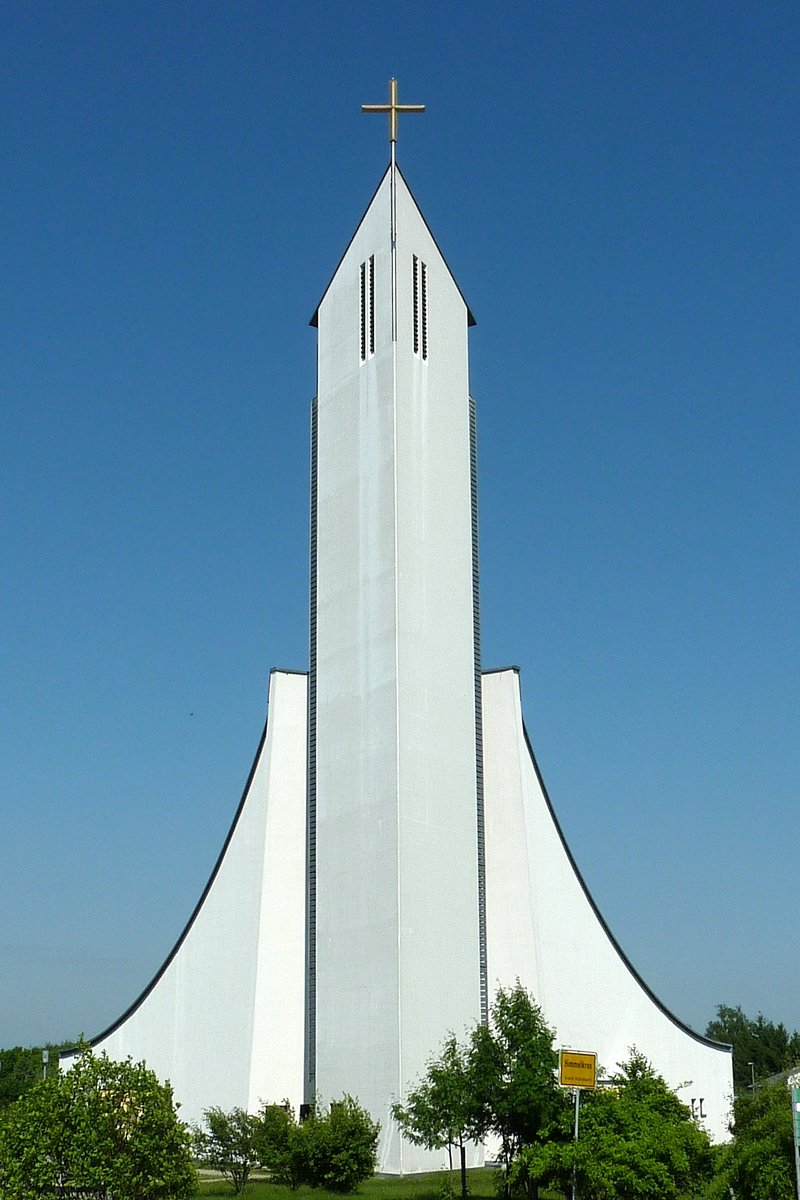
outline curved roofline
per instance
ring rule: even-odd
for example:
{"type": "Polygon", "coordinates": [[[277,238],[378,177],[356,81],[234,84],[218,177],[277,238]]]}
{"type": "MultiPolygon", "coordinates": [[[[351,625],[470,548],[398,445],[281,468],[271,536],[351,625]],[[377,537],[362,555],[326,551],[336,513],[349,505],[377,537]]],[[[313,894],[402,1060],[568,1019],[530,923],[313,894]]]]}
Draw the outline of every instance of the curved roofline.
{"type": "MultiPolygon", "coordinates": [[[[717,1041],[697,1032],[679,1018],[662,1002],[635,968],[611,930],[583,877],[569,846],[556,814],[534,752],[522,712],[521,691],[520,686],[520,710],[524,739],[540,787],[551,818],[563,848],[577,880],[600,925],[622,961],[632,976],[654,1004],[677,1028],[698,1042],[711,1048],[730,1053],[733,1048],[728,1044],[717,1041]]],[[[498,668],[482,673],[489,674],[512,670],[519,678],[521,669],[514,667],[498,668]]]]}
{"type": "MultiPolygon", "coordinates": [[[[269,722],[269,705],[258,746],[238,805],[221,850],[199,899],[178,938],[160,967],[143,990],[128,1008],[110,1025],[87,1042],[92,1048],[115,1032],[133,1015],[152,992],[174,959],[186,939],[202,908],[218,875],[244,808],[266,740],[269,722]]],[[[273,667],[270,671],[270,681],[274,674],[285,674],[307,676],[308,672],[273,667]]],[[[72,1047],[60,1051],[59,1058],[70,1057],[78,1048],[72,1047]]]]}
{"type": "MultiPolygon", "coordinates": [[[[529,736],[522,711],[520,687],[520,710],[523,734],[537,780],[558,836],[574,874],[597,919],[613,947],[632,976],[658,1009],[678,1028],[696,1041],[711,1048],[730,1053],[733,1049],[729,1044],[720,1042],[698,1033],[674,1014],[657,996],[633,965],[611,930],[582,875],[564,834],[552,803],[529,736]]],[[[131,1005],[109,1026],[89,1040],[90,1047],[100,1043],[117,1030],[127,1019],[133,1015],[151,993],[175,958],[194,924],[217,877],[242,814],[266,740],[270,714],[267,713],[260,740],[238,805],[221,850],[199,899],[178,938],[157,972],[131,1005]]],[[[483,670],[481,674],[498,674],[512,671],[520,678],[519,666],[483,670]]],[[[277,668],[270,670],[270,678],[275,673],[307,676],[309,672],[277,668]]],[[[69,1057],[78,1047],[61,1050],[60,1057],[69,1057]]]]}

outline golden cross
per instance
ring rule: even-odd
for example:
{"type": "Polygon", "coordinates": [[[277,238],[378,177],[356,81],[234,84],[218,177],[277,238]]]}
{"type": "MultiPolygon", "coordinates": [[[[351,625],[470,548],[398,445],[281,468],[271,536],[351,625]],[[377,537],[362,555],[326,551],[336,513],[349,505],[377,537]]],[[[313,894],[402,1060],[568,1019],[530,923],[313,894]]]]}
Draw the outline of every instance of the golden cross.
{"type": "Polygon", "coordinates": [[[389,85],[389,103],[382,105],[362,105],[362,112],[389,113],[389,142],[394,144],[397,140],[397,119],[399,113],[419,113],[425,111],[425,105],[402,105],[397,103],[397,79],[391,78],[389,85]]]}

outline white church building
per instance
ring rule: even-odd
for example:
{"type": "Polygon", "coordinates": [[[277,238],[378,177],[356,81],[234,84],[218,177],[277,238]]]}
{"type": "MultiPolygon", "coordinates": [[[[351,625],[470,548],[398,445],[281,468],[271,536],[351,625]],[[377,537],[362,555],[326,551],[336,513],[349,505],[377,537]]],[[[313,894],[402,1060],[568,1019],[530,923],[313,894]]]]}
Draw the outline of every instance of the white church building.
{"type": "Polygon", "coordinates": [[[517,669],[483,670],[480,655],[475,425],[468,373],[468,332],[472,315],[395,160],[397,114],[419,108],[399,105],[393,80],[388,111],[392,158],[313,316],[318,338],[317,393],[312,410],[309,670],[271,672],[266,726],[238,810],[207,887],[166,962],[136,1001],[92,1046],[114,1058],[142,1059],[173,1086],[184,1120],[199,1120],[208,1106],[258,1108],[262,1101],[328,1101],[349,1092],[380,1121],[379,1170],[396,1173],[438,1167],[442,1161],[401,1139],[390,1112],[450,1032],[460,1037],[486,1014],[496,988],[520,981],[538,1001],[561,1046],[594,1051],[608,1072],[638,1047],[718,1141],[726,1136],[733,1087],[730,1050],[690,1030],[661,1004],[620,949],[580,876],[548,798],[523,721],[517,669]]]}

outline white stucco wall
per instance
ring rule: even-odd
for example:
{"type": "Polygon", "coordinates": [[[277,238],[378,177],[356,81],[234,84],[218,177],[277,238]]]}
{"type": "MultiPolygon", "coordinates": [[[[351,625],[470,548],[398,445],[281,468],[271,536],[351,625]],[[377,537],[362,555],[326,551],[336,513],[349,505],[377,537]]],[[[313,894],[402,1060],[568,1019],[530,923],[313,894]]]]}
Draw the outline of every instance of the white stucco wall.
{"type": "Polygon", "coordinates": [[[200,1120],[204,1109],[211,1106],[257,1108],[261,1100],[280,1101],[286,1097],[297,1107],[302,1100],[303,1042],[307,676],[274,670],[270,678],[268,724],[244,798],[209,888],[167,964],[126,1016],[93,1043],[95,1050],[116,1059],[144,1060],[160,1079],[170,1079],[184,1120],[200,1120]]]}
{"type": "Polygon", "coordinates": [[[613,1072],[633,1046],[644,1053],[686,1104],[702,1101],[705,1127],[715,1140],[726,1140],[733,1088],[731,1053],[692,1033],[658,1003],[626,961],[595,910],[568,854],[548,803],[523,728],[518,671],[511,669],[483,675],[484,768],[487,874],[487,937],[490,986],[513,986],[517,978],[534,995],[563,1047],[595,1051],[606,1072],[613,1072]]]}
{"type": "Polygon", "coordinates": [[[325,1099],[350,1090],[383,1123],[379,1167],[396,1172],[440,1163],[396,1137],[389,1111],[451,1029],[461,1030],[479,1017],[475,674],[473,627],[470,436],[466,306],[401,176],[397,182],[397,341],[392,341],[392,256],[390,175],[386,176],[324,296],[318,312],[318,474],[316,547],[316,1089],[325,1099]],[[375,354],[362,363],[360,349],[360,264],[375,255],[375,354]],[[428,358],[414,353],[412,330],[412,266],[414,254],[427,266],[428,358]]]}

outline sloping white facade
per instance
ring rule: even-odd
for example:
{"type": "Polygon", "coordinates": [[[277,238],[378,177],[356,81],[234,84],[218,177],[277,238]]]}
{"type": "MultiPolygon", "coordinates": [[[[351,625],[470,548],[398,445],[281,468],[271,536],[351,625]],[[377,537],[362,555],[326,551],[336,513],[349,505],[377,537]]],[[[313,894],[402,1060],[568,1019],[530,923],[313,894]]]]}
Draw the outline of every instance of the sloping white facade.
{"type": "Polygon", "coordinates": [[[495,988],[520,982],[531,991],[563,1046],[596,1051],[605,1070],[613,1071],[634,1046],[645,1054],[717,1139],[726,1138],[732,1083],[731,1053],[688,1030],[656,1000],[618,947],[586,890],[558,827],[524,730],[516,670],[480,673],[474,407],[469,395],[467,335],[472,316],[393,158],[318,307],[318,387],[312,422],[310,674],[271,672],[267,728],[231,830],[206,890],[173,952],[142,996],[93,1046],[115,1058],[143,1059],[172,1084],[186,1120],[198,1120],[208,1106],[257,1108],[262,1101],[328,1101],[350,1092],[381,1122],[379,1169],[395,1173],[443,1166],[443,1155],[426,1153],[401,1140],[389,1113],[451,1031],[459,1036],[484,1017],[495,988]]]}
{"type": "Polygon", "coordinates": [[[585,887],[564,840],[549,801],[523,725],[518,671],[510,669],[483,675],[484,769],[487,884],[486,895],[489,984],[509,986],[519,979],[540,1004],[562,1047],[596,1052],[604,1070],[612,1074],[634,1046],[644,1053],[716,1140],[727,1139],[733,1087],[731,1051],[692,1032],[665,1009],[647,987],[617,945],[585,887]]]}
{"type": "Polygon", "coordinates": [[[93,1041],[94,1049],[116,1059],[144,1059],[158,1077],[170,1080],[184,1120],[200,1122],[204,1108],[240,1106],[254,1112],[262,1101],[281,1102],[286,1097],[297,1107],[303,1100],[305,865],[307,675],[273,670],[270,676],[268,722],[246,789],[225,846],[205,892],[176,947],[150,986],[114,1026],[93,1041]]]}

